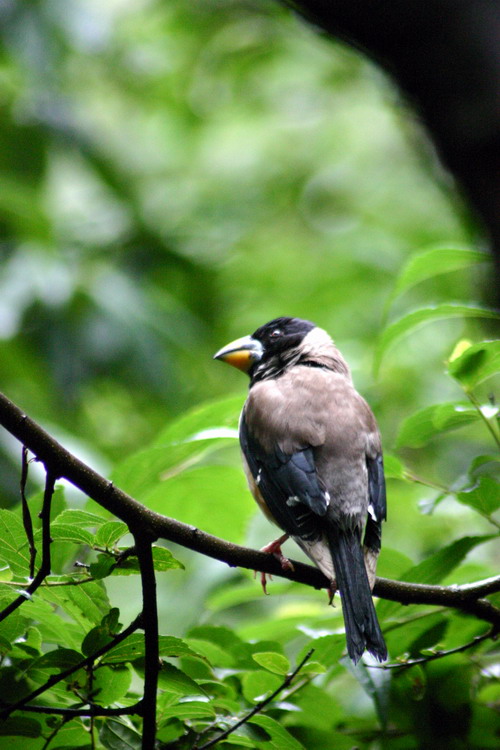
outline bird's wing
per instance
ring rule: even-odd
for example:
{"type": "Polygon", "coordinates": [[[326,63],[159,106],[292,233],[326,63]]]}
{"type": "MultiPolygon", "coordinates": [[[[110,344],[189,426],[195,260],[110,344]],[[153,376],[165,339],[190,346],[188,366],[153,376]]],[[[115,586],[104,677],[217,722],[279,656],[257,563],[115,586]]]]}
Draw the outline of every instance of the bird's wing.
{"type": "Polygon", "coordinates": [[[368,477],[369,487],[370,514],[374,521],[380,522],[386,520],[386,488],[382,454],[380,453],[373,458],[367,458],[368,477]]]}
{"type": "Polygon", "coordinates": [[[329,504],[329,495],[322,486],[316,472],[312,447],[306,447],[289,454],[282,451],[277,444],[271,451],[265,449],[249,430],[244,412],[240,424],[240,441],[243,453],[257,490],[264,500],[271,514],[279,526],[292,536],[307,538],[317,538],[319,534],[318,522],[320,517],[325,515],[329,504]]]}

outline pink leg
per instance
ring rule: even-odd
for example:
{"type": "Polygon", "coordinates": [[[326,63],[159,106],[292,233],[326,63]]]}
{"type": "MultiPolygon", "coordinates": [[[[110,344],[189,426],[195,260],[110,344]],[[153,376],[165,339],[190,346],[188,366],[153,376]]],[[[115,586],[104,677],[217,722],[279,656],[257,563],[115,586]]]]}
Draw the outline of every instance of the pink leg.
{"type": "MultiPolygon", "coordinates": [[[[263,547],[260,551],[271,554],[277,558],[280,563],[283,570],[294,570],[293,565],[289,559],[284,556],[281,549],[281,545],[289,538],[289,534],[285,534],[280,537],[269,544],[263,547]]],[[[261,572],[261,583],[264,593],[267,594],[267,574],[272,581],[272,575],[261,572]]]]}

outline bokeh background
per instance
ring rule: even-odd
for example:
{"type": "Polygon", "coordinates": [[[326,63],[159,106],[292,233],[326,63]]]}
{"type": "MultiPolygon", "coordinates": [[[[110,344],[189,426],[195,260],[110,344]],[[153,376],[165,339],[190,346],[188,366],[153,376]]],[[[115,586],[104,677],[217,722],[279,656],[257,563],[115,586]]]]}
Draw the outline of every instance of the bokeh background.
{"type": "MultiPolygon", "coordinates": [[[[48,0],[0,0],[0,389],[70,448],[105,474],[147,445],[171,421],[202,402],[232,393],[244,399],[247,384],[241,374],[211,360],[215,350],[279,314],[310,318],[330,332],[352,366],[355,382],[377,414],[387,451],[392,453],[401,421],[417,410],[437,402],[463,399],[459,386],[446,376],[444,363],[460,338],[478,340],[486,334],[479,321],[439,321],[412,332],[387,354],[376,377],[373,368],[374,350],[383,325],[415,307],[452,301],[479,302],[490,272],[486,265],[433,277],[396,298],[390,298],[399,273],[414,252],[437,245],[482,248],[482,238],[410,108],[381,73],[352,50],[332,42],[271,0],[48,0]]],[[[441,502],[432,517],[421,512],[439,491],[424,484],[389,481],[390,513],[385,536],[387,547],[418,561],[461,533],[490,533],[489,523],[451,499],[441,502]]],[[[248,613],[208,598],[223,581],[238,574],[205,560],[203,577],[197,571],[198,561],[181,552],[189,571],[163,587],[162,612],[170,632],[179,633],[201,619],[234,624],[248,613]]],[[[411,469],[430,484],[446,485],[465,472],[472,456],[490,451],[487,433],[476,423],[457,436],[398,453],[411,469]]],[[[1,433],[0,503],[7,508],[18,502],[19,447],[1,433]]],[[[475,551],[457,578],[467,581],[496,567],[493,545],[483,545],[475,551]]],[[[239,540],[261,546],[274,533],[263,520],[253,519],[239,540]]],[[[120,580],[114,592],[124,613],[133,615],[138,603],[120,580]]],[[[223,458],[240,472],[237,487],[244,493],[236,443],[223,458]]],[[[264,616],[283,602],[278,596],[258,603],[264,616]]],[[[176,506],[175,513],[189,521],[189,510],[176,506]]],[[[231,537],[231,530],[221,523],[218,535],[231,537]]],[[[206,527],[218,515],[208,506],[206,527]]],[[[160,508],[169,515],[168,497],[160,508]]]]}

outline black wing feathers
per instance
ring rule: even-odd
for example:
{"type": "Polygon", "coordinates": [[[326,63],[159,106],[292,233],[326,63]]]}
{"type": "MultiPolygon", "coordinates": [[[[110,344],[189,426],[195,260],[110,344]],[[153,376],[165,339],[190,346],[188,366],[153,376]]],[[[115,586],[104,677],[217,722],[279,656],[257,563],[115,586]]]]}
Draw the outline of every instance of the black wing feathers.
{"type": "Polygon", "coordinates": [[[373,513],[376,521],[381,521],[386,520],[386,489],[383,462],[383,458],[380,453],[375,459],[367,458],[368,477],[369,485],[369,495],[370,503],[373,509],[373,513]]]}
{"type": "Polygon", "coordinates": [[[386,489],[382,455],[380,453],[375,459],[367,459],[369,490],[369,500],[372,512],[368,514],[365,533],[363,542],[364,546],[378,554],[381,547],[382,523],[386,518],[386,489]]]}
{"type": "Polygon", "coordinates": [[[259,443],[250,433],[243,414],[240,424],[240,443],[250,470],[269,509],[276,521],[288,534],[309,539],[318,538],[321,534],[318,523],[319,517],[325,515],[328,504],[324,492],[321,488],[316,473],[312,448],[308,448],[289,455],[277,448],[271,455],[264,451],[259,443]]]}

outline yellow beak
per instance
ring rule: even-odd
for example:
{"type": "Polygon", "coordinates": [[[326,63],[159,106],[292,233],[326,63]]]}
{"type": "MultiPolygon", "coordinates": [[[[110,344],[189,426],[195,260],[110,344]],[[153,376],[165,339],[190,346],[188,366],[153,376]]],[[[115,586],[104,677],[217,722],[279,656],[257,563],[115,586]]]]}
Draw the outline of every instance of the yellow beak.
{"type": "Polygon", "coordinates": [[[250,336],[246,336],[238,339],[230,343],[221,349],[214,355],[214,359],[219,359],[244,372],[248,373],[252,366],[262,358],[263,352],[262,344],[256,339],[254,339],[250,336]]]}

